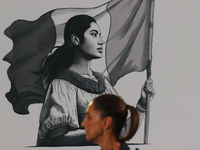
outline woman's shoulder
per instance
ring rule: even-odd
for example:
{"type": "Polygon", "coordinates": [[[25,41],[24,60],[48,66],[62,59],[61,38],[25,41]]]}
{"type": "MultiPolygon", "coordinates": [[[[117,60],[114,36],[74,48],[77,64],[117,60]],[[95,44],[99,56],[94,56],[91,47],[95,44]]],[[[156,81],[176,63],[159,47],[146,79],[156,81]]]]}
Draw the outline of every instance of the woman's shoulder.
{"type": "Polygon", "coordinates": [[[71,91],[75,92],[77,88],[77,86],[76,86],[68,81],[67,81],[63,79],[59,79],[55,78],[56,79],[52,80],[51,85],[50,83],[49,88],[53,89],[54,91],[58,91],[63,92],[61,91],[66,91],[70,92],[71,91]]]}
{"type": "Polygon", "coordinates": [[[68,81],[64,79],[63,79],[56,78],[52,80],[51,85],[58,85],[62,84],[72,86],[73,84],[68,81]]]}
{"type": "Polygon", "coordinates": [[[70,69],[64,69],[63,71],[58,74],[54,80],[54,82],[68,82],[68,84],[75,86],[78,88],[82,89],[90,93],[101,94],[105,91],[105,86],[106,88],[107,82],[105,76],[101,73],[93,71],[92,70],[93,76],[94,77],[85,77],[70,69]]]}
{"type": "Polygon", "coordinates": [[[125,143],[127,142],[123,142],[121,145],[120,150],[130,150],[129,146],[125,143]]]}

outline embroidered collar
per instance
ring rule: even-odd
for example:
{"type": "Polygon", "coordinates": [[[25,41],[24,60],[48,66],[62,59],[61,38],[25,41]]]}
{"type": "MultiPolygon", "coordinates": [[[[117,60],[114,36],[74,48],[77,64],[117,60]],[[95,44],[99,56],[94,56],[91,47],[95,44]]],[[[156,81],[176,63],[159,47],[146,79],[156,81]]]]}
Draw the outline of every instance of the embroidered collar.
{"type": "Polygon", "coordinates": [[[93,74],[97,80],[97,82],[89,78],[86,78],[77,73],[70,69],[65,69],[56,75],[56,79],[63,79],[67,81],[84,90],[90,93],[98,94],[102,94],[105,90],[105,79],[102,74],[101,74],[97,72],[92,71],[93,74]]]}

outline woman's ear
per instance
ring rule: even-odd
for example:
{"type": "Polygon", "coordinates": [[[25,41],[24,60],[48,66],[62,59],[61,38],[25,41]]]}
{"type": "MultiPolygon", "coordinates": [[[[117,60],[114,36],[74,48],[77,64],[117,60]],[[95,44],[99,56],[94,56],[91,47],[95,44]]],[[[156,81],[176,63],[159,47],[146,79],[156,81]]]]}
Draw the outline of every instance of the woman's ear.
{"type": "Polygon", "coordinates": [[[71,40],[74,45],[79,45],[80,43],[80,41],[78,37],[74,34],[71,35],[71,40]]]}
{"type": "Polygon", "coordinates": [[[104,118],[104,130],[105,130],[109,129],[112,125],[113,124],[113,120],[112,117],[108,116],[109,117],[104,118]]]}

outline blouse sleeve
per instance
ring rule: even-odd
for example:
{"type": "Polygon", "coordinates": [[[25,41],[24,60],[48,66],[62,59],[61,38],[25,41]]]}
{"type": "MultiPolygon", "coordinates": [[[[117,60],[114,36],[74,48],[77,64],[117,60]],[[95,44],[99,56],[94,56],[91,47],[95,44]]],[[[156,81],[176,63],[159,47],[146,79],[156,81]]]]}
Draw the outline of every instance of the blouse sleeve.
{"type": "Polygon", "coordinates": [[[50,85],[47,92],[45,101],[42,108],[40,116],[40,125],[39,129],[40,133],[40,136],[49,141],[68,132],[69,131],[75,130],[79,128],[76,99],[76,87],[70,83],[64,80],[60,79],[54,79],[50,85]]]}

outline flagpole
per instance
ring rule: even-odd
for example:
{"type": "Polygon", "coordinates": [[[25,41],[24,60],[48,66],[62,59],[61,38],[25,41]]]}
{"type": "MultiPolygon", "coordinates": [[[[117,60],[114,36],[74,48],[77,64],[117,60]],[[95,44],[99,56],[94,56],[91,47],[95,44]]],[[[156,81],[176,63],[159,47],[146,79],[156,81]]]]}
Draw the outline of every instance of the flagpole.
{"type": "MultiPolygon", "coordinates": [[[[149,59],[148,64],[146,69],[147,75],[147,81],[150,77],[151,79],[151,70],[152,54],[152,49],[153,33],[153,22],[154,10],[155,0],[151,0],[150,9],[151,9],[150,12],[150,24],[149,39],[149,59]]],[[[147,92],[146,103],[146,107],[145,118],[144,133],[144,144],[148,144],[148,138],[149,128],[150,112],[150,108],[149,95],[147,92]]]]}

